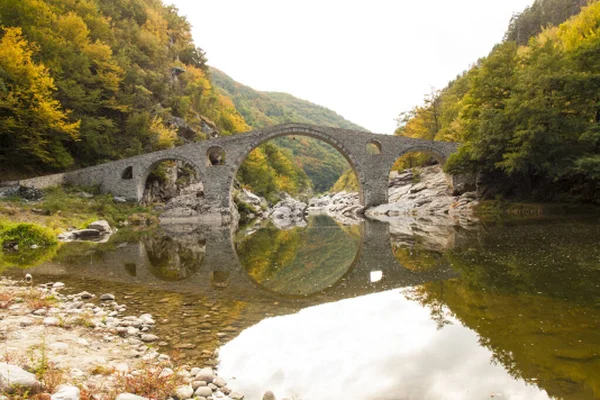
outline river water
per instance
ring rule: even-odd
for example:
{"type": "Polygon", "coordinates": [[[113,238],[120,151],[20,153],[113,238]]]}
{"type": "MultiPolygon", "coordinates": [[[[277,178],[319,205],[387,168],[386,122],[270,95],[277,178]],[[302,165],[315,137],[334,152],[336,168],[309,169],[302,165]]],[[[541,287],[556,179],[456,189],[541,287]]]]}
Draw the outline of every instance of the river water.
{"type": "MultiPolygon", "coordinates": [[[[74,291],[110,292],[133,313],[151,312],[157,320],[157,334],[162,338],[161,350],[188,364],[214,364],[233,389],[246,394],[247,400],[261,399],[265,390],[272,390],[279,399],[317,400],[482,399],[600,399],[600,218],[549,218],[516,222],[471,223],[442,217],[396,218],[390,224],[368,222],[346,227],[325,216],[311,216],[306,227],[279,230],[267,223],[234,231],[224,226],[170,226],[148,231],[120,231],[105,244],[73,243],[64,245],[44,263],[29,270],[39,282],[60,280],[74,291]]],[[[24,273],[20,269],[8,269],[6,273],[14,276],[24,273]]]]}

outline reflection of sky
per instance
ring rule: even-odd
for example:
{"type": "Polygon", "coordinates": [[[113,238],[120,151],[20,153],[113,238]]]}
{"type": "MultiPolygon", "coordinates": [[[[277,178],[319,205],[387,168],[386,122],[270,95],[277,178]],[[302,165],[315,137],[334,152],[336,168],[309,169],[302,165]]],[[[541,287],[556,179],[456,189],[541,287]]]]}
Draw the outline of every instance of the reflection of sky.
{"type": "Polygon", "coordinates": [[[512,378],[501,365],[491,363],[492,352],[479,346],[476,333],[460,325],[458,320],[438,331],[429,316],[429,310],[405,298],[399,291],[395,290],[308,308],[292,315],[267,319],[248,329],[221,348],[219,372],[230,384],[233,389],[245,394],[248,400],[261,399],[266,390],[272,390],[278,399],[286,397],[302,400],[331,400],[480,399],[498,398],[509,399],[550,399],[545,392],[512,378]]]}

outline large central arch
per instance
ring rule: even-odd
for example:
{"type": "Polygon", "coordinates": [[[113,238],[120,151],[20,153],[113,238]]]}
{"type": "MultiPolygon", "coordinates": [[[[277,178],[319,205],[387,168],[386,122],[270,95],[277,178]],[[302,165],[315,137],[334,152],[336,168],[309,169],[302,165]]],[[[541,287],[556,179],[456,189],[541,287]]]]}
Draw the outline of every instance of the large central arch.
{"type": "Polygon", "coordinates": [[[237,156],[232,160],[231,165],[234,170],[232,178],[228,185],[229,191],[228,195],[231,197],[233,190],[233,180],[239,169],[251,152],[261,145],[269,141],[279,137],[292,136],[304,136],[320,140],[330,145],[340,153],[345,159],[356,176],[358,181],[359,189],[359,196],[361,205],[364,205],[364,195],[362,185],[363,181],[360,168],[358,167],[360,163],[357,158],[350,149],[333,136],[327,133],[326,129],[320,129],[316,127],[305,127],[294,124],[285,124],[266,131],[241,148],[237,156]]]}

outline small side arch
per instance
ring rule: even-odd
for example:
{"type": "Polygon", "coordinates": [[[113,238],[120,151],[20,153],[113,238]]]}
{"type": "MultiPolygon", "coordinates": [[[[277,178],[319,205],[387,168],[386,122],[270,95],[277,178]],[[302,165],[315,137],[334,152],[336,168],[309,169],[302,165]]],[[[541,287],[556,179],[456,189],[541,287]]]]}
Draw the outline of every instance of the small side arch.
{"type": "Polygon", "coordinates": [[[185,157],[178,155],[170,156],[167,155],[153,160],[151,163],[144,167],[143,172],[137,182],[137,200],[141,201],[144,195],[144,193],[146,182],[153,169],[163,162],[168,161],[181,161],[193,167],[195,173],[198,180],[202,181],[204,177],[203,178],[202,170],[199,165],[195,162],[185,157]]]}
{"type": "Polygon", "coordinates": [[[226,165],[226,152],[222,147],[214,145],[209,147],[206,152],[206,164],[209,168],[211,166],[222,165],[226,165]]]}
{"type": "Polygon", "coordinates": [[[407,154],[414,153],[424,153],[430,156],[442,166],[446,164],[447,156],[443,151],[436,148],[432,146],[413,146],[408,148],[404,149],[393,157],[392,163],[393,164],[389,166],[390,170],[399,158],[407,154]]]}
{"type": "Polygon", "coordinates": [[[367,142],[366,147],[366,152],[371,155],[381,155],[382,153],[382,146],[380,142],[376,140],[372,139],[367,142]]]}
{"type": "Polygon", "coordinates": [[[128,166],[122,171],[121,178],[123,180],[129,180],[133,179],[133,166],[128,166]]]}

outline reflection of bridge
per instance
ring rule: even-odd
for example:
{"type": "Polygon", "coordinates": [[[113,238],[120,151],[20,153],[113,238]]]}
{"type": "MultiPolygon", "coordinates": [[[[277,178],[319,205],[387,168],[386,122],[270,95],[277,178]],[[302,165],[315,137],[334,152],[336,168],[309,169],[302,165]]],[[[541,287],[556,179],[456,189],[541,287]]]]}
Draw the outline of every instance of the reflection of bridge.
{"type": "MultiPolygon", "coordinates": [[[[114,250],[79,256],[76,261],[58,267],[54,265],[38,267],[31,272],[35,275],[66,275],[96,279],[100,279],[132,285],[140,285],[168,291],[201,294],[211,298],[220,298],[252,302],[275,301],[300,307],[372,293],[390,289],[417,285],[431,281],[443,280],[456,276],[449,265],[429,272],[413,272],[399,265],[391,250],[389,230],[389,225],[379,222],[365,221],[362,243],[354,263],[350,265],[346,274],[329,288],[306,296],[294,296],[284,295],[270,291],[253,280],[240,263],[232,239],[233,232],[227,226],[186,226],[194,231],[195,242],[205,243],[205,254],[200,264],[189,270],[189,276],[183,276],[178,280],[166,279],[158,274],[148,255],[151,250],[145,246],[143,241],[118,246],[114,250]],[[371,282],[371,271],[381,271],[384,278],[377,282],[371,282]]],[[[181,237],[186,233],[179,233],[181,237]]]]}
{"type": "Polygon", "coordinates": [[[147,177],[153,168],[159,163],[166,160],[182,160],[193,166],[204,185],[206,200],[217,208],[228,208],[233,180],[238,169],[250,152],[259,145],[273,138],[289,135],[309,136],[323,141],[333,146],[347,159],[357,176],[361,186],[363,204],[368,207],[387,202],[388,179],[389,171],[399,156],[414,151],[426,151],[443,163],[456,148],[456,144],[447,142],[431,141],[342,129],[290,123],[246,133],[204,141],[95,166],[68,173],[36,178],[20,182],[22,185],[40,187],[68,183],[90,186],[99,184],[103,191],[138,201],[142,198],[147,177]],[[368,146],[375,151],[367,151],[368,146]]]}

